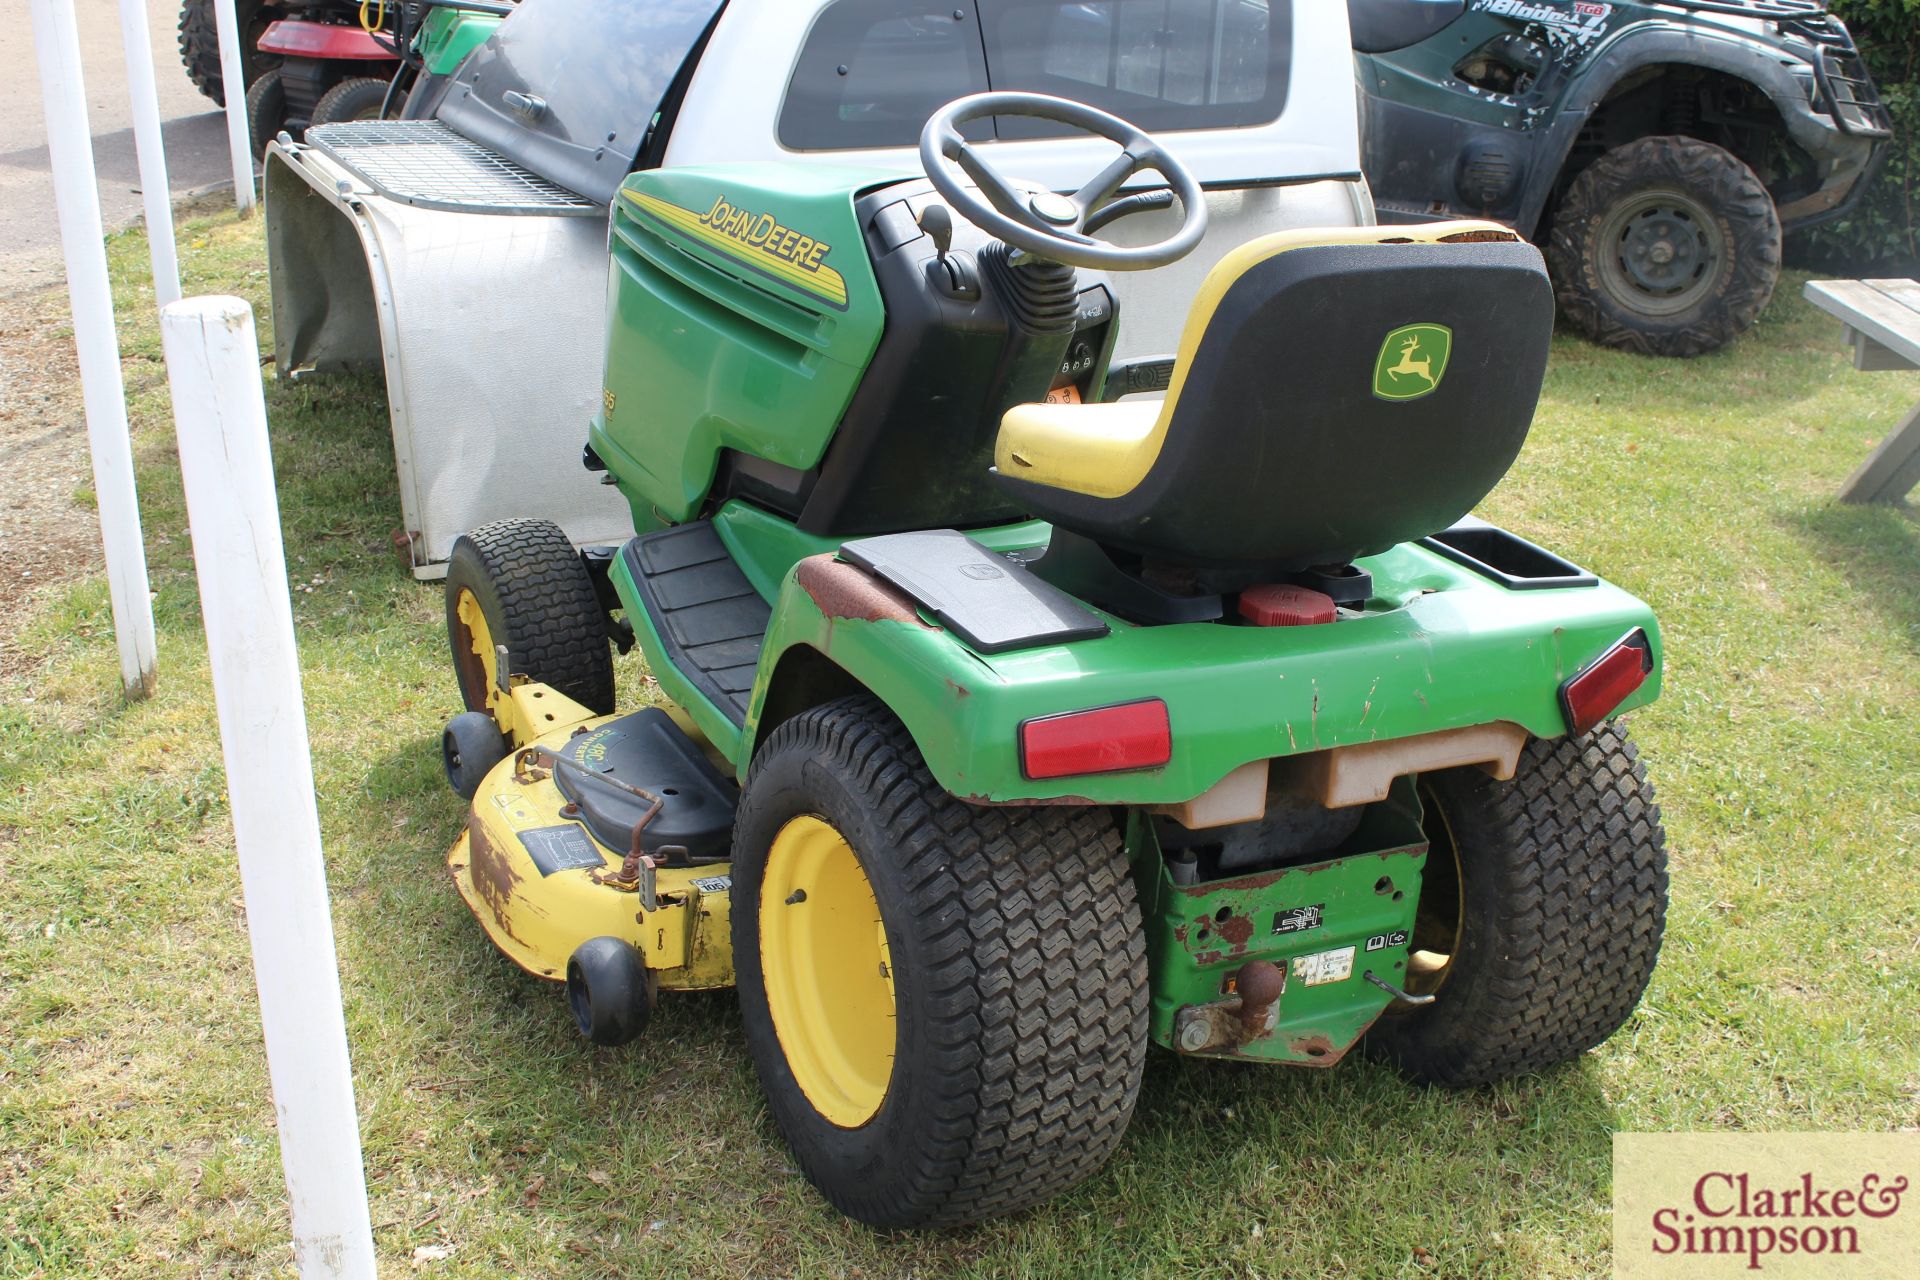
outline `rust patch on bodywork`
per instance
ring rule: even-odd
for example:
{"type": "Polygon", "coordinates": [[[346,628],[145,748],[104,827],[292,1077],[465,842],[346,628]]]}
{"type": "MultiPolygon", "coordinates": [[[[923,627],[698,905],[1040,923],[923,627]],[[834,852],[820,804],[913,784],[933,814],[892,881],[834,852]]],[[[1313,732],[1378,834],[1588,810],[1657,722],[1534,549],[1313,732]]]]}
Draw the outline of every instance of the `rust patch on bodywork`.
{"type": "Polygon", "coordinates": [[[1071,795],[1052,797],[1033,797],[998,799],[982,794],[971,793],[956,797],[965,803],[985,807],[1018,807],[1069,806],[1092,807],[1102,803],[1085,796],[1071,795]]]}
{"type": "Polygon", "coordinates": [[[469,874],[476,893],[487,906],[501,930],[517,941],[526,942],[512,931],[510,905],[521,879],[511,864],[509,853],[499,848],[488,835],[483,824],[476,820],[469,820],[469,874]]]}
{"type": "Polygon", "coordinates": [[[1242,948],[1253,935],[1254,927],[1251,917],[1244,915],[1232,915],[1225,921],[1216,923],[1214,930],[1222,939],[1236,949],[1242,948]]]}
{"type": "Polygon", "coordinates": [[[1323,1033],[1288,1037],[1288,1048],[1303,1059],[1301,1065],[1316,1067],[1333,1066],[1345,1056],[1346,1050],[1335,1047],[1331,1039],[1323,1033]]]}
{"type": "Polygon", "coordinates": [[[887,621],[909,623],[927,630],[937,630],[921,619],[913,603],[907,596],[856,567],[838,560],[829,552],[801,559],[796,570],[796,583],[828,618],[868,621],[887,621]]]}

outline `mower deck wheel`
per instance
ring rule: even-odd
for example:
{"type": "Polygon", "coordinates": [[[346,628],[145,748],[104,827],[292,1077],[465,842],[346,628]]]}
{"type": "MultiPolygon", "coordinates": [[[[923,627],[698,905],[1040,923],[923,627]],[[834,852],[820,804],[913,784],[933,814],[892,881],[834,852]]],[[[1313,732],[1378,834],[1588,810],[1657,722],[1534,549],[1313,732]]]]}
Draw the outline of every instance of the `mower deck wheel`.
{"type": "Polygon", "coordinates": [[[1630,1016],[1651,978],[1661,944],[1667,900],[1667,860],[1659,810],[1632,743],[1618,724],[1607,723],[1580,738],[1535,739],[1523,750],[1514,779],[1500,783],[1476,767],[1447,770],[1419,779],[1430,845],[1406,986],[1409,993],[1436,997],[1430,1005],[1391,1008],[1367,1035],[1366,1047],[1421,1083],[1467,1088],[1523,1075],[1574,1059],[1611,1036],[1630,1016]]]}
{"type": "Polygon", "coordinates": [[[506,646],[510,671],[548,685],[596,713],[612,713],[615,700],[613,665],[606,618],[591,575],[563,531],[549,520],[517,519],[492,522],[459,537],[452,548],[445,586],[447,627],[455,674],[466,710],[489,713],[505,730],[497,647],[506,646]]]}
{"type": "Polygon", "coordinates": [[[453,717],[443,732],[443,763],[450,786],[464,799],[472,800],[488,773],[508,754],[508,743],[493,717],[487,713],[468,711],[453,717]]]}
{"type": "Polygon", "coordinates": [[[862,695],[823,704],[780,723],[757,751],[733,831],[734,966],[747,1041],[773,1116],[806,1175],[838,1209],[861,1222],[888,1228],[956,1225],[1016,1211],[1067,1190],[1097,1171],[1118,1145],[1136,1100],[1147,1046],[1148,978],[1141,918],[1116,824],[1104,808],[973,806],[939,787],[905,729],[877,700],[862,695]]]}
{"type": "Polygon", "coordinates": [[[627,1043],[641,1035],[650,1019],[652,1000],[647,971],[635,947],[621,939],[602,935],[582,943],[568,960],[566,982],[569,1004],[581,1034],[594,1044],[612,1048],[627,1043]]]}

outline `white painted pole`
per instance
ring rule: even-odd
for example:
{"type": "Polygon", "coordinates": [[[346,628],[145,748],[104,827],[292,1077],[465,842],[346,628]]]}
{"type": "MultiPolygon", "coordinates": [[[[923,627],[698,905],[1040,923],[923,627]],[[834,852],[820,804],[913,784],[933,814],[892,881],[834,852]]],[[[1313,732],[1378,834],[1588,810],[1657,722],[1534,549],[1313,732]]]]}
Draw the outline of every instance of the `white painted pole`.
{"type": "Polygon", "coordinates": [[[253,149],[246,111],[247,88],[240,43],[241,35],[233,0],[214,0],[230,157],[238,211],[245,215],[254,207],[253,149]]]}
{"type": "Polygon", "coordinates": [[[157,307],[162,307],[181,298],[169,183],[163,145],[160,115],[145,0],[120,0],[119,8],[139,172],[157,307]]]}
{"type": "Polygon", "coordinates": [[[234,297],[197,297],[174,303],[162,311],[161,326],[265,1041],[299,1272],[304,1277],[373,1277],[375,1264],[280,522],[253,319],[247,304],[234,297]]]}
{"type": "Polygon", "coordinates": [[[156,663],[155,633],[127,421],[125,398],[72,0],[31,0],[31,16],[42,87],[56,204],[81,377],[94,480],[124,690],[129,698],[143,698],[153,691],[156,663]]]}

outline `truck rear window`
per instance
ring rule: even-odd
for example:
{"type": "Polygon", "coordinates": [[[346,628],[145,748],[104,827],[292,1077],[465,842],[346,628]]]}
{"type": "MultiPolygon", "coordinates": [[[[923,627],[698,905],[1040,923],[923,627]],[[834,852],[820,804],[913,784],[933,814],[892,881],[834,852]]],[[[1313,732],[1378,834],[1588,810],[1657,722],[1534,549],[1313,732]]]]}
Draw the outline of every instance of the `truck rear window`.
{"type": "MultiPolygon", "coordinates": [[[[841,0],[823,10],[801,49],[778,122],[779,139],[789,149],[822,150],[912,146],[931,112],[955,98],[987,89],[1042,92],[1089,103],[1151,130],[1209,129],[1261,124],[1279,117],[1285,105],[1291,40],[1291,0],[988,0],[976,6],[902,8],[896,0],[841,0]]],[[[1046,122],[1011,117],[995,120],[991,136],[1019,139],[1061,130],[1046,122]]]]}
{"type": "MultiPolygon", "coordinates": [[[[1288,0],[1120,0],[996,0],[981,7],[991,87],[1033,91],[1077,100],[1110,112],[1148,130],[1188,130],[1257,125],[1278,118],[1285,103],[1291,27],[1288,0]]],[[[998,121],[998,136],[1011,139],[1061,131],[1059,126],[1024,117],[998,121]]]]}

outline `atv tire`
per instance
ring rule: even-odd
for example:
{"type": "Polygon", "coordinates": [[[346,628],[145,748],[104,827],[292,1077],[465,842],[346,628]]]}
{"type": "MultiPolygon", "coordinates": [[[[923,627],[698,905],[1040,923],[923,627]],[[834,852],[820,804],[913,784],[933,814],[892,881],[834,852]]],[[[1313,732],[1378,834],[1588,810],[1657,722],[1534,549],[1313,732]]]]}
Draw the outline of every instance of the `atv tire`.
{"type": "Polygon", "coordinates": [[[1576,329],[1603,346],[1662,356],[1686,357],[1718,349],[1752,326],[1773,295],[1782,265],[1782,230],[1771,195],[1753,171],[1724,148],[1686,137],[1646,137],[1610,150],[1577,176],[1555,214],[1547,254],[1560,308],[1576,329]]]}
{"type": "Polygon", "coordinates": [[[246,96],[246,112],[250,138],[255,157],[264,157],[268,145],[286,128],[288,111],[281,70],[275,68],[267,71],[251,83],[246,96]]]}
{"type": "MultiPolygon", "coordinates": [[[[732,850],[734,963],[746,1038],[774,1119],[805,1174],[836,1208],[854,1219],[882,1228],[949,1226],[1014,1212],[1067,1190],[1099,1170],[1121,1141],[1139,1092],[1148,1038],[1148,972],[1140,914],[1118,829],[1109,810],[1077,807],[995,807],[964,804],[935,782],[907,730],[877,700],[857,695],[815,707],[779,724],[756,754],[739,807],[732,850]],[[784,893],[781,841],[803,824],[827,827],[838,858],[856,858],[887,948],[878,970],[889,979],[892,1018],[863,1117],[836,1124],[816,1105],[795,1068],[811,1046],[802,1027],[790,1053],[769,994],[770,976],[778,988],[784,942],[818,926],[784,922],[771,914],[822,906],[825,894],[784,893]]],[[[855,929],[834,934],[874,955],[877,942],[855,929]]]]}
{"type": "Polygon", "coordinates": [[[1530,1073],[1576,1058],[1617,1031],[1637,1005],[1655,966],[1662,938],[1668,887],[1664,836],[1654,795],[1624,728],[1609,722],[1579,739],[1532,740],[1521,754],[1515,778],[1504,783],[1471,766],[1421,777],[1420,788],[1431,843],[1406,988],[1436,998],[1429,1006],[1391,1008],[1368,1034],[1366,1046],[1418,1082],[1453,1087],[1477,1086],[1530,1073]],[[1444,953],[1445,966],[1421,973],[1419,959],[1444,953]]]}
{"type": "Polygon", "coordinates": [[[379,119],[387,96],[390,81],[368,77],[356,77],[341,81],[325,92],[316,104],[308,128],[333,123],[379,119]]]}
{"type": "MultiPolygon", "coordinates": [[[[225,100],[214,0],[183,0],[178,27],[178,45],[185,70],[196,88],[218,105],[225,107],[225,100]]],[[[257,52],[257,41],[269,23],[280,15],[277,6],[257,0],[235,0],[236,17],[239,25],[243,72],[250,87],[265,71],[279,64],[278,57],[257,52]]]]}
{"type": "Polygon", "coordinates": [[[464,706],[471,711],[490,712],[489,693],[495,690],[491,646],[507,646],[510,672],[550,686],[596,713],[612,713],[615,701],[614,674],[606,616],[591,575],[564,532],[549,520],[514,519],[491,522],[457,538],[452,550],[446,582],[446,613],[450,647],[464,706]],[[464,595],[484,618],[484,634],[461,615],[464,595]]]}

